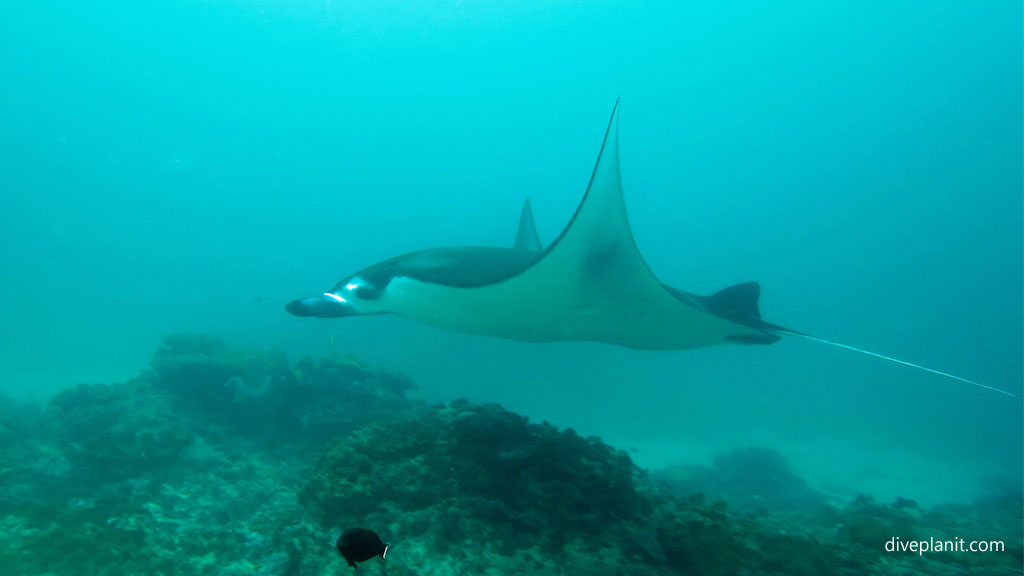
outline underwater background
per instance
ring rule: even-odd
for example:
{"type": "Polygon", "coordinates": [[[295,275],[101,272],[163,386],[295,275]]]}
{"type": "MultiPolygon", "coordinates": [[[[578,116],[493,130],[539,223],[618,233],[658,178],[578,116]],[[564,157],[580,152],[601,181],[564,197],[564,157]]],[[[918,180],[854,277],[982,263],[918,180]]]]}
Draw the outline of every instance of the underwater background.
{"type": "MultiPolygon", "coordinates": [[[[462,398],[497,422],[512,418],[491,405],[608,443],[640,468],[676,481],[677,489],[709,493],[703,474],[739,453],[755,475],[792,474],[810,506],[831,498],[837,521],[799,522],[824,532],[869,509],[905,499],[925,508],[999,501],[1010,521],[993,520],[984,505],[955,515],[975,519],[976,537],[1014,542],[1015,551],[954,569],[1020,574],[1020,500],[1024,447],[1021,400],[1024,371],[1024,195],[1022,191],[1022,9],[1019,2],[844,2],[230,1],[158,0],[150,2],[9,2],[0,4],[0,391],[9,400],[3,422],[8,476],[52,492],[54,502],[100,497],[64,491],[62,481],[110,488],[175,469],[190,436],[238,458],[246,441],[268,455],[267,473],[306,497],[283,504],[317,517],[316,530],[345,527],[316,486],[336,451],[308,439],[311,403],[282,416],[234,395],[208,400],[174,380],[208,382],[215,388],[256,373],[278,393],[318,372],[294,367],[305,356],[408,375],[408,396],[432,405],[462,398]],[[328,289],[345,275],[387,257],[431,246],[511,245],[522,199],[530,197],[543,243],[556,238],[584,192],[612,105],[621,95],[620,148],[627,207],[639,249],[661,281],[702,295],[750,279],[762,283],[761,314],[773,323],[934,368],[1012,392],[1018,399],[844,350],[792,338],[767,346],[649,353],[590,343],[526,344],[440,331],[393,317],[298,319],[283,311],[287,301],[328,289]],[[76,385],[109,384],[118,430],[141,422],[132,414],[171,413],[156,426],[169,447],[159,469],[82,456],[75,426],[104,429],[67,416],[97,400],[76,385]],[[160,373],[160,352],[207,358],[185,375],[160,373]],[[288,356],[254,370],[245,357],[278,352],[288,356]],[[170,334],[209,334],[215,340],[165,340],[170,334]],[[51,485],[33,480],[42,469],[63,479],[51,485]],[[222,359],[219,346],[250,351],[222,359]],[[137,403],[155,389],[169,397],[137,403]]],[[[412,409],[398,401],[365,410],[373,419],[339,416],[338,438],[366,424],[365,441],[390,414],[412,409]]],[[[24,549],[21,503],[46,501],[46,492],[9,500],[4,542],[24,549]]],[[[676,573],[738,573],[738,566],[692,566],[666,551],[647,554],[676,573]]],[[[320,392],[324,404],[363,402],[376,395],[320,392]]],[[[916,532],[926,537],[949,524],[918,514],[916,532]]],[[[292,562],[274,573],[309,573],[323,565],[292,562]]],[[[343,573],[328,544],[310,553],[343,573]]],[[[742,509],[743,487],[717,495],[742,509]]],[[[910,557],[901,569],[940,573],[910,557]]],[[[180,470],[209,463],[192,453],[180,470]]],[[[240,489],[229,473],[218,490],[240,489]]],[[[137,525],[97,522],[130,533],[137,525]]],[[[164,573],[194,573],[170,563],[164,573]]]]}

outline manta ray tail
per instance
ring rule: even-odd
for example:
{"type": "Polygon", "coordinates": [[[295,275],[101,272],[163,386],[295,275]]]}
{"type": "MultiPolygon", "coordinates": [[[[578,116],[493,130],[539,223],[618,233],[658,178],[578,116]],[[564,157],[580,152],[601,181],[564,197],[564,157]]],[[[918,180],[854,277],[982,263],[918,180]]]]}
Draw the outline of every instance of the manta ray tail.
{"type": "Polygon", "coordinates": [[[771,340],[745,337],[745,339],[731,338],[734,342],[742,344],[770,344],[783,335],[791,335],[871,356],[963,382],[978,387],[1016,398],[1017,396],[1007,391],[914,363],[803,333],[761,320],[758,304],[760,288],[757,282],[748,282],[725,288],[710,296],[702,297],[701,302],[711,313],[745,325],[765,331],[771,340]]]}
{"type": "Polygon", "coordinates": [[[806,339],[864,354],[924,371],[956,380],[981,388],[996,392],[1014,398],[1018,396],[1004,390],[969,380],[955,375],[930,368],[914,363],[844,344],[828,340],[807,334],[779,327],[775,327],[777,332],[799,336],[806,339]]]}

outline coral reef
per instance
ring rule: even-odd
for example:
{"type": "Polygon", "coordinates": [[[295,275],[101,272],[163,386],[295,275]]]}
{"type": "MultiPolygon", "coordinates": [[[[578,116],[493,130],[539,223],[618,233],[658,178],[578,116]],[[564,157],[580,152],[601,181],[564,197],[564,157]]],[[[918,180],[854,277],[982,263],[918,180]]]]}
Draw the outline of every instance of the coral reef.
{"type": "Polygon", "coordinates": [[[165,391],[175,400],[177,412],[189,414],[205,422],[215,422],[248,439],[276,444],[320,443],[373,421],[380,415],[407,409],[413,403],[404,396],[416,387],[406,376],[385,370],[372,370],[352,358],[302,359],[292,367],[280,351],[241,349],[227,346],[219,340],[205,336],[176,335],[168,337],[151,362],[152,372],[145,375],[153,388],[165,391]]]}
{"type": "MultiPolygon", "coordinates": [[[[996,576],[1022,573],[1021,492],[1013,488],[970,506],[952,505],[923,509],[907,499],[884,505],[864,495],[849,503],[831,501],[807,487],[779,454],[761,447],[723,454],[709,466],[683,466],[650,476],[633,464],[627,454],[596,439],[528,420],[497,405],[481,405],[462,400],[434,406],[404,397],[415,386],[402,375],[370,368],[350,358],[302,360],[292,365],[278,352],[232,348],[210,337],[174,336],[154,355],[152,369],[123,384],[78,386],[57,394],[43,410],[0,399],[0,563],[4,573],[47,576],[136,574],[304,576],[351,573],[332,546],[343,527],[370,525],[393,545],[386,564],[390,576],[463,575],[794,575],[917,574],[996,576]],[[1007,551],[987,554],[886,552],[885,541],[892,537],[1004,539],[1007,551]]],[[[379,561],[369,561],[359,570],[384,574],[379,561]]]]}
{"type": "Polygon", "coordinates": [[[182,406],[189,410],[204,412],[209,418],[219,415],[229,420],[238,415],[237,405],[250,397],[262,395],[281,379],[288,377],[288,362],[283,353],[270,350],[246,350],[229,347],[218,339],[202,335],[173,335],[166,338],[162,347],[156,351],[150,363],[153,371],[153,384],[183,400],[182,406]]]}
{"type": "Polygon", "coordinates": [[[683,495],[700,493],[713,500],[727,500],[731,508],[757,515],[769,510],[782,510],[815,509],[827,500],[825,496],[808,487],[803,479],[794,474],[781,454],[769,448],[751,447],[732,451],[715,456],[711,466],[695,465],[684,465],[674,466],[657,472],[654,477],[670,486],[676,492],[683,495]]]}
{"type": "Polygon", "coordinates": [[[529,424],[526,419],[493,405],[473,405],[463,400],[442,406],[422,408],[411,413],[367,426],[321,456],[301,497],[323,526],[388,522],[399,535],[429,537],[435,553],[456,553],[470,539],[505,553],[536,547],[548,554],[560,553],[574,540],[607,540],[618,523],[651,513],[651,505],[637,490],[634,476],[642,475],[626,456],[595,439],[584,439],[570,431],[559,431],[549,425],[529,424]]]}
{"type": "Polygon", "coordinates": [[[420,404],[406,398],[406,393],[416,388],[415,384],[404,375],[385,370],[373,370],[352,358],[318,359],[305,358],[297,362],[294,369],[267,395],[266,402],[272,408],[274,421],[281,424],[275,432],[275,439],[319,443],[420,404]]]}
{"type": "MultiPolygon", "coordinates": [[[[956,574],[965,567],[963,558],[898,555],[885,552],[884,543],[895,535],[914,540],[925,534],[945,537],[952,517],[922,512],[912,501],[900,500],[887,507],[863,496],[840,508],[832,505],[791,472],[782,456],[762,447],[723,453],[711,467],[687,467],[686,484],[665,488],[637,468],[626,455],[593,438],[586,439],[544,424],[532,424],[498,406],[457,401],[441,406],[422,407],[367,426],[336,443],[319,458],[299,498],[324,529],[350,525],[383,526],[398,545],[388,572],[393,575],[467,573],[522,574],[697,574],[707,576],[738,574],[848,575],[882,571],[956,574]],[[717,488],[717,497],[708,504],[703,494],[692,494],[696,488],[717,488]],[[736,496],[740,505],[734,508],[729,496],[736,496]]],[[[1019,536],[1004,555],[986,558],[970,573],[1011,574],[1021,549],[1019,536]]],[[[1016,535],[1013,530],[989,530],[986,518],[972,517],[959,523],[974,526],[977,533],[1016,535]]],[[[1010,508],[1009,517],[1020,519],[1020,507],[1010,508]]],[[[679,478],[678,470],[658,478],[679,478]]]]}
{"type": "Polygon", "coordinates": [[[50,401],[51,422],[57,439],[67,458],[77,465],[77,472],[93,475],[100,481],[134,476],[145,471],[172,466],[177,458],[192,440],[192,434],[188,427],[173,413],[165,395],[138,382],[114,385],[83,385],[61,392],[50,401]]]}

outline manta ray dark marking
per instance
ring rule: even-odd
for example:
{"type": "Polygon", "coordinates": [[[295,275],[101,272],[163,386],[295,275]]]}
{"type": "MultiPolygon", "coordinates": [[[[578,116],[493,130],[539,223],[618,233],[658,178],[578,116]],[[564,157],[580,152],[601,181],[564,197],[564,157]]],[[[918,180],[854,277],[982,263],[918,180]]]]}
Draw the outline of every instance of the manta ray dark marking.
{"type": "Polygon", "coordinates": [[[326,318],[389,313],[449,330],[531,342],[576,341],[602,342],[635,349],[676,350],[728,344],[763,345],[774,343],[783,335],[793,335],[860,352],[1010,395],[1010,393],[933,369],[812,336],[762,320],[758,306],[760,287],[755,281],[733,286],[706,297],[662,284],[650,270],[636,246],[627,217],[621,181],[618,152],[618,103],[615,104],[587,190],[573,217],[555,241],[543,250],[535,230],[529,199],[524,206],[513,247],[454,247],[429,249],[398,256],[373,265],[344,278],[328,292],[288,303],[286,309],[294,315],[326,318]]]}

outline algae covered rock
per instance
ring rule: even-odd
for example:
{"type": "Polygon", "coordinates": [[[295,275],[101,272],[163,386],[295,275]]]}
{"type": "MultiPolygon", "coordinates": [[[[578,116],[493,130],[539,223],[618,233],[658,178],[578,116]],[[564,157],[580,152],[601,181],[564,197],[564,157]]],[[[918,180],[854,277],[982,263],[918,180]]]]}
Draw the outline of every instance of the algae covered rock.
{"type": "Polygon", "coordinates": [[[57,438],[71,462],[99,477],[118,478],[135,475],[158,468],[171,466],[193,439],[193,434],[180,418],[173,413],[170,402],[165,395],[134,383],[112,385],[81,385],[61,392],[50,401],[50,410],[57,438]]]}
{"type": "Polygon", "coordinates": [[[704,494],[709,500],[727,500],[733,509],[747,513],[762,514],[769,510],[791,513],[818,509],[826,500],[825,496],[809,487],[804,480],[792,472],[785,458],[773,449],[761,447],[750,447],[728,451],[715,457],[710,466],[689,464],[670,467],[652,474],[655,478],[664,483],[681,496],[704,494]]]}
{"type": "Polygon", "coordinates": [[[483,520],[503,520],[507,524],[539,532],[547,538],[563,540],[574,534],[601,532],[609,522],[648,512],[651,506],[637,490],[633,478],[640,473],[625,454],[595,440],[584,439],[570,431],[560,431],[551,426],[534,424],[496,405],[476,405],[461,400],[442,407],[420,409],[405,417],[385,420],[363,428],[322,455],[303,494],[304,501],[326,526],[335,525],[339,518],[357,517],[389,505],[407,512],[458,499],[462,513],[483,520]]]}
{"type": "Polygon", "coordinates": [[[388,415],[398,413],[418,404],[407,399],[405,393],[416,388],[415,384],[404,375],[387,370],[373,369],[352,358],[312,359],[306,358],[297,362],[287,378],[282,378],[265,399],[273,408],[273,420],[281,425],[280,434],[307,442],[316,442],[335,438],[388,415]]]}
{"type": "Polygon", "coordinates": [[[281,352],[274,350],[258,350],[229,347],[218,339],[202,335],[173,335],[166,338],[162,347],[156,351],[150,363],[155,375],[155,385],[185,402],[190,408],[214,413],[228,408],[236,401],[263,395],[271,389],[277,379],[289,376],[287,357],[281,352]]]}
{"type": "Polygon", "coordinates": [[[404,375],[385,370],[372,369],[352,358],[304,359],[291,366],[283,353],[277,350],[236,348],[204,335],[177,335],[168,337],[151,361],[153,386],[173,396],[179,411],[189,413],[204,421],[216,422],[250,438],[278,445],[289,442],[315,444],[347,433],[377,418],[378,414],[401,411],[412,404],[404,395],[416,386],[404,375]]]}
{"type": "Polygon", "coordinates": [[[21,404],[0,393],[0,449],[22,442],[35,436],[38,432],[42,415],[37,406],[21,404]]]}
{"type": "MultiPolygon", "coordinates": [[[[639,485],[645,479],[626,454],[604,444],[546,424],[535,424],[498,406],[457,401],[443,406],[423,407],[364,427],[322,454],[299,498],[325,529],[355,525],[388,525],[388,536],[405,539],[395,550],[420,550],[422,554],[447,557],[464,568],[476,558],[503,557],[492,567],[495,573],[543,573],[540,568],[557,556],[563,565],[594,566],[594,557],[614,558],[615,565],[626,565],[638,557],[660,555],[659,546],[645,519],[654,506],[639,485]]],[[[401,552],[411,566],[431,560],[416,553],[401,552]]],[[[402,575],[402,565],[388,567],[402,575]]]]}
{"type": "Polygon", "coordinates": [[[441,406],[425,407],[368,425],[335,444],[321,455],[299,497],[314,519],[327,529],[359,525],[387,527],[382,535],[396,543],[388,572],[396,575],[432,573],[430,568],[443,561],[473,574],[695,574],[715,576],[738,574],[839,574],[842,565],[832,550],[801,534],[787,534],[748,519],[731,517],[728,505],[720,499],[707,504],[702,496],[678,498],[651,481],[624,453],[599,441],[545,424],[535,424],[498,406],[457,401],[441,406]]]}

